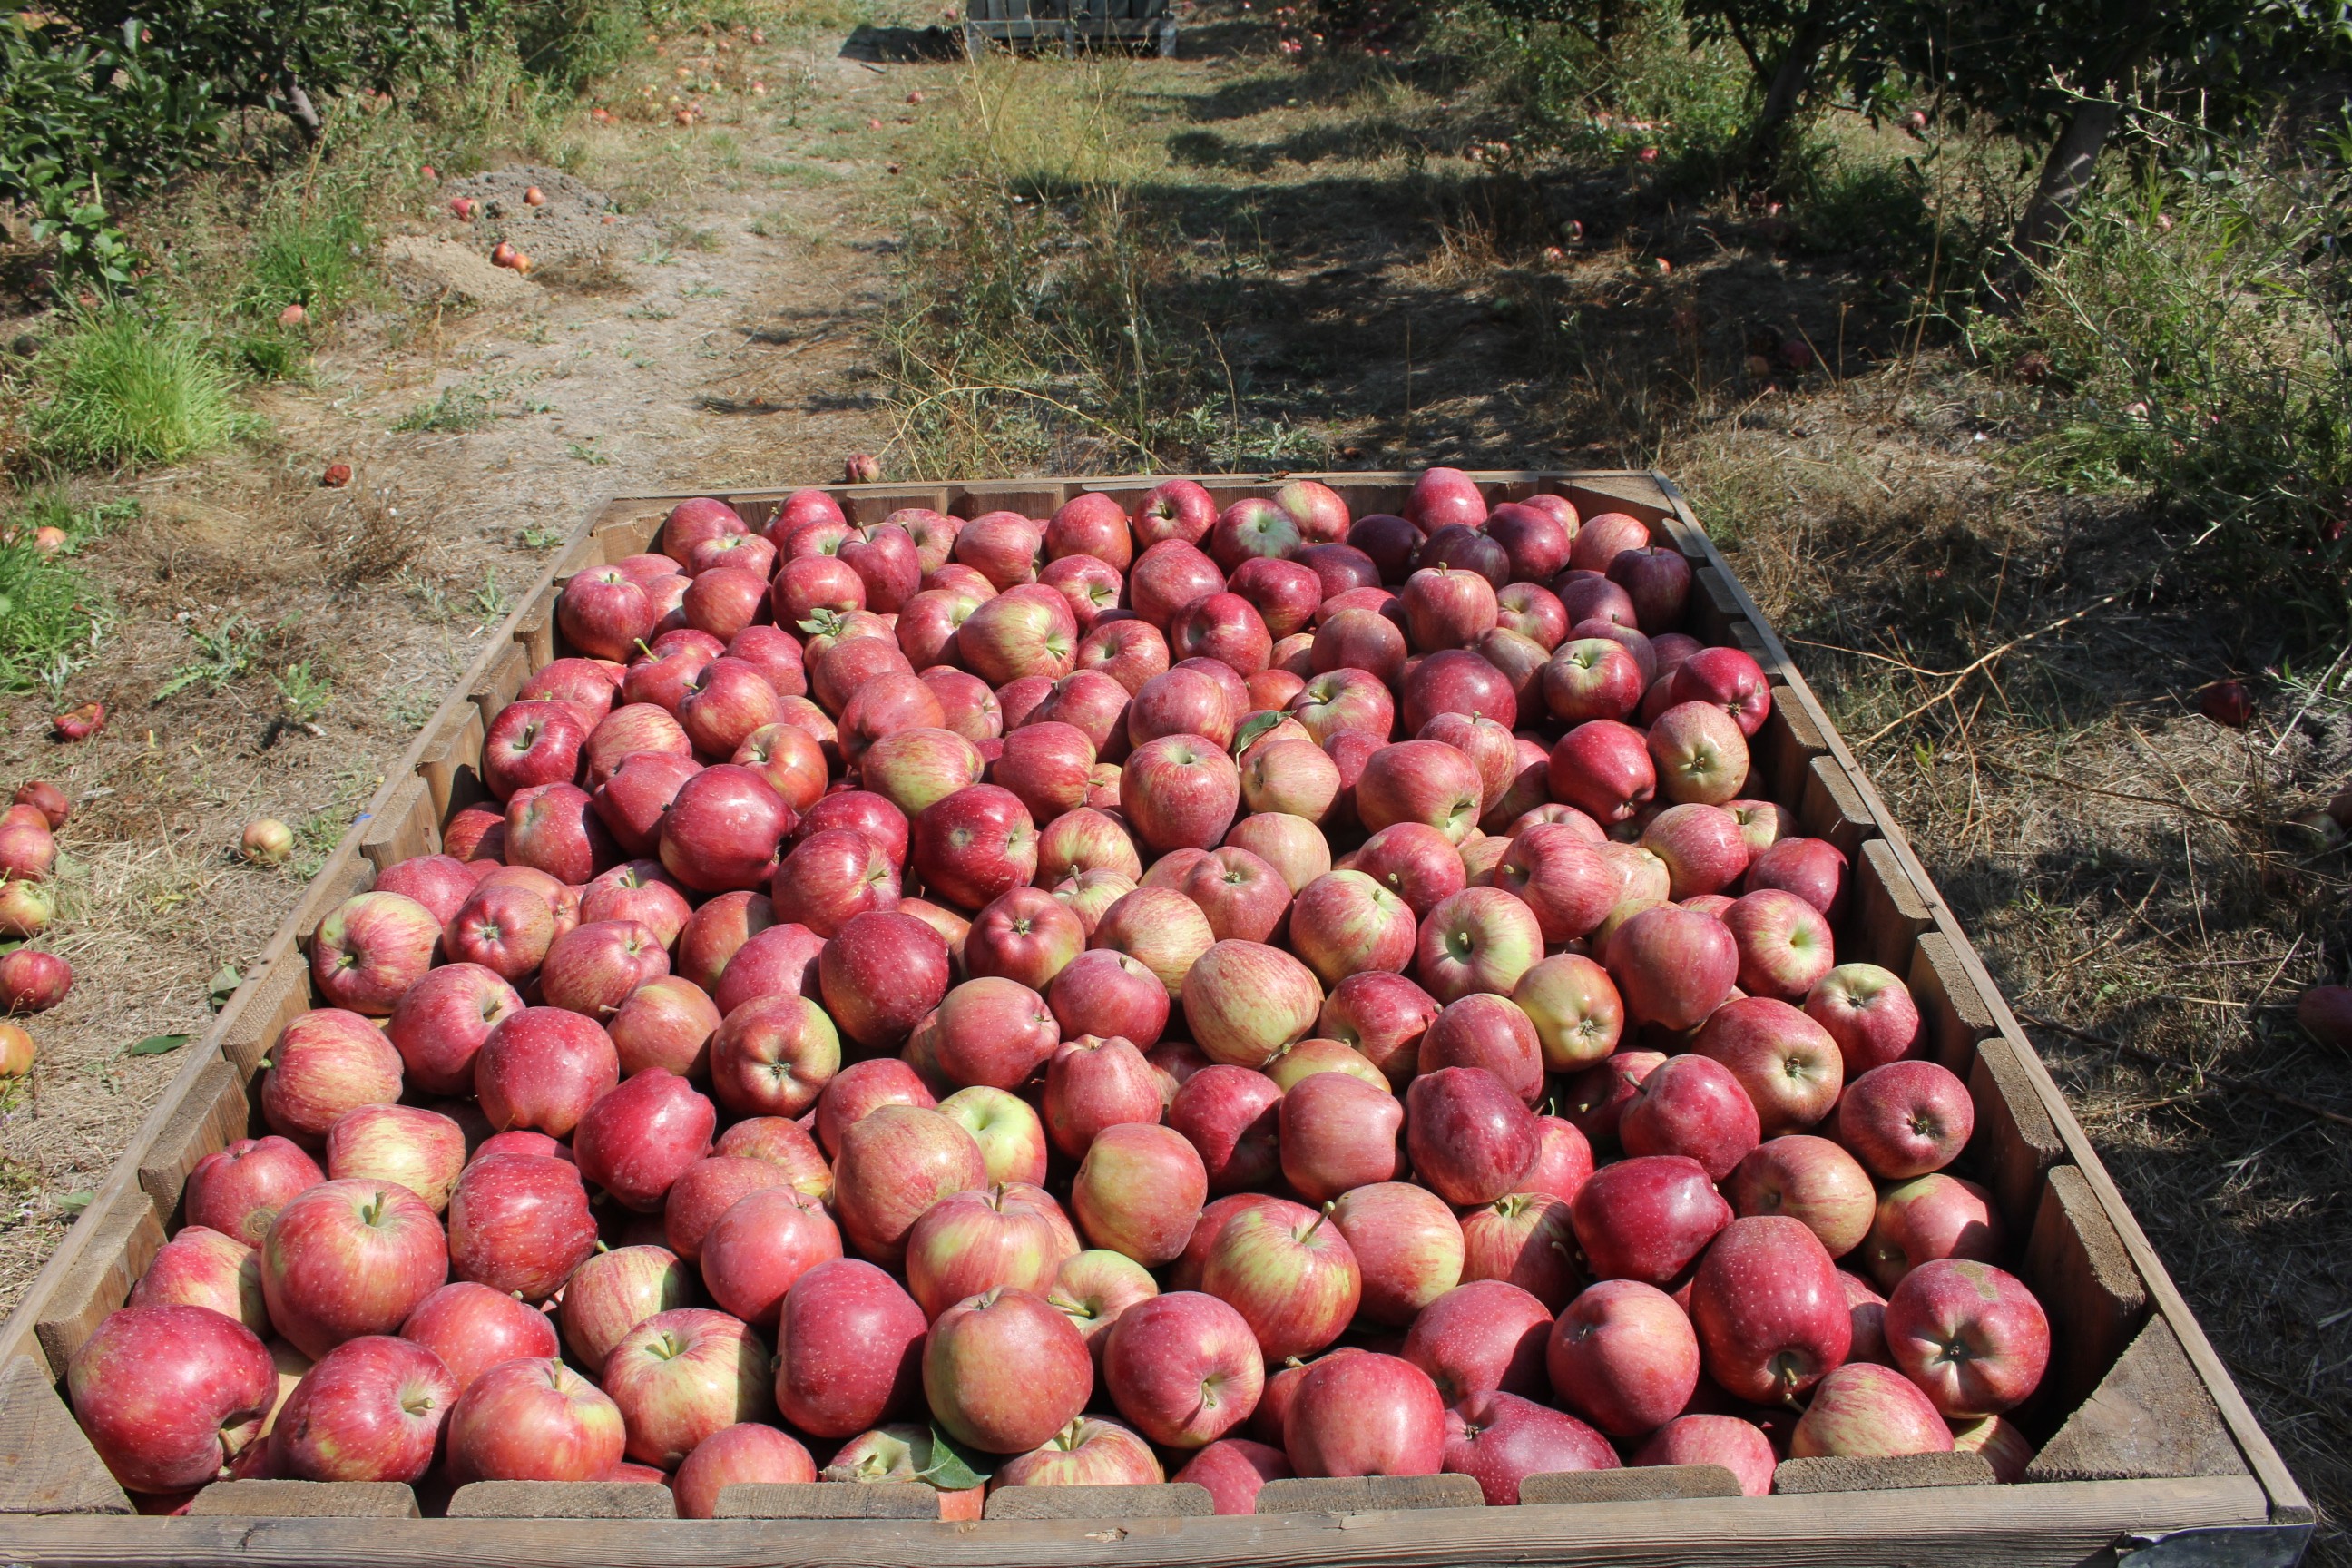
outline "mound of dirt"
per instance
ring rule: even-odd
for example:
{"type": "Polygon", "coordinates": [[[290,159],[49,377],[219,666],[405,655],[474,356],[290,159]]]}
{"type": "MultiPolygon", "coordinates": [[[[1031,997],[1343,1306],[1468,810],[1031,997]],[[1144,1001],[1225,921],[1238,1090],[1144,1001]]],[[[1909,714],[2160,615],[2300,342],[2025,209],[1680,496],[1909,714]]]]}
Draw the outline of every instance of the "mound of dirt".
{"type": "Polygon", "coordinates": [[[397,236],[384,242],[383,259],[401,295],[419,302],[448,298],[486,306],[530,305],[543,297],[537,287],[514,271],[493,265],[485,255],[457,240],[419,236],[397,236]]]}
{"type": "Polygon", "coordinates": [[[561,262],[606,263],[640,247],[658,231],[643,220],[620,215],[611,197],[557,168],[533,165],[512,165],[450,182],[448,195],[471,197],[480,204],[480,215],[471,227],[474,242],[484,255],[500,240],[510,242],[540,266],[561,262]],[[533,207],[524,198],[535,185],[546,200],[533,207]]]}

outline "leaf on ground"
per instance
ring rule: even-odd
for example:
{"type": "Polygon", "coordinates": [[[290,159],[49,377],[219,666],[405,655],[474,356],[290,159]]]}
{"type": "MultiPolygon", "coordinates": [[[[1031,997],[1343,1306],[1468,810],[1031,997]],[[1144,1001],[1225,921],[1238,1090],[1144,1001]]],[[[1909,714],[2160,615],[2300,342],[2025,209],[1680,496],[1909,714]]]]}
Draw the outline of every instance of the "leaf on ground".
{"type": "Polygon", "coordinates": [[[192,1037],[185,1034],[149,1036],[128,1047],[126,1055],[133,1057],[158,1056],[174,1051],[185,1044],[192,1037]]]}

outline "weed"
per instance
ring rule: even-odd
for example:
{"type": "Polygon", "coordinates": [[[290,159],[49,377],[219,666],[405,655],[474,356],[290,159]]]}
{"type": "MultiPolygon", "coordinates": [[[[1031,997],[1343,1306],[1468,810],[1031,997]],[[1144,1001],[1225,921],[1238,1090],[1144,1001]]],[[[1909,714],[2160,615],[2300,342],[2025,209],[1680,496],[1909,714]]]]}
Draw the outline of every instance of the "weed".
{"type": "Polygon", "coordinates": [[[502,618],[511,609],[511,601],[498,581],[493,568],[485,565],[483,584],[471,594],[470,601],[473,611],[483,623],[488,624],[502,618]]]}
{"type": "Polygon", "coordinates": [[[224,621],[211,629],[188,628],[198,658],[175,668],[150,700],[157,704],[200,684],[209,692],[217,692],[249,671],[268,640],[284,627],[258,624],[239,613],[233,613],[224,621]]]}
{"type": "Polygon", "coordinates": [[[28,538],[17,538],[0,545],[0,690],[25,691],[38,684],[58,692],[72,671],[89,660],[110,618],[104,599],[82,572],[37,550],[28,538]]]}
{"type": "Polygon", "coordinates": [[[233,379],[192,330],[127,306],[110,306],[77,317],[71,328],[35,358],[34,375],[37,391],[28,420],[38,447],[54,458],[79,465],[136,466],[175,462],[221,446],[239,432],[233,379]]]}
{"type": "Polygon", "coordinates": [[[315,721],[334,696],[331,676],[313,671],[313,661],[307,659],[288,665],[281,674],[272,677],[272,685],[278,692],[287,721],[318,733],[315,721]]]}
{"type": "Polygon", "coordinates": [[[525,549],[544,550],[562,543],[567,535],[561,531],[536,524],[525,526],[520,535],[520,542],[525,549]]]}
{"type": "Polygon", "coordinates": [[[595,437],[583,441],[575,440],[566,443],[566,456],[593,466],[608,466],[612,460],[611,457],[597,447],[595,437]]]}
{"type": "Polygon", "coordinates": [[[705,282],[698,281],[682,291],[681,297],[688,299],[712,299],[728,297],[728,291],[724,286],[705,282]]]}
{"type": "Polygon", "coordinates": [[[432,579],[415,576],[408,568],[403,567],[398,574],[404,592],[418,606],[420,615],[427,620],[436,622],[447,619],[448,610],[446,593],[439,583],[432,579]]]}
{"type": "Polygon", "coordinates": [[[487,427],[496,416],[495,397],[468,384],[457,383],[443,388],[431,403],[421,404],[394,424],[394,430],[405,433],[467,433],[487,427]]]}
{"type": "Polygon", "coordinates": [[[663,223],[664,237],[672,251],[688,250],[703,253],[714,253],[723,248],[723,240],[715,229],[698,227],[681,220],[673,220],[663,223]]]}
{"type": "Polygon", "coordinates": [[[254,227],[236,297],[237,307],[246,314],[273,318],[288,305],[300,303],[313,320],[328,321],[358,292],[366,275],[364,259],[375,238],[357,193],[336,184],[320,194],[286,189],[272,194],[254,227]]]}
{"type": "Polygon", "coordinates": [[[801,161],[786,160],[762,160],[753,165],[753,172],[765,179],[777,184],[820,187],[840,183],[845,176],[836,172],[820,165],[801,161]]]}
{"type": "Polygon", "coordinates": [[[438,709],[440,699],[431,690],[416,685],[407,685],[395,689],[385,700],[385,714],[399,728],[404,731],[417,731],[438,709]]]}

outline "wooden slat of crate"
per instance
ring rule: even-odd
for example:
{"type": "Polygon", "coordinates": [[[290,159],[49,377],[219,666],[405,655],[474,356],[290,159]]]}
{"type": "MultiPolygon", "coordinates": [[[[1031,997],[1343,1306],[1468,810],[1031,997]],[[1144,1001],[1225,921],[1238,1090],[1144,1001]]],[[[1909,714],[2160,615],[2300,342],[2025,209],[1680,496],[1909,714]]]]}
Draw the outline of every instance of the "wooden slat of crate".
{"type": "Polygon", "coordinates": [[[129,1568],[308,1568],[345,1560],[381,1568],[441,1568],[457,1562],[497,1563],[507,1568],[702,1568],[756,1563],[773,1568],[837,1568],[840,1563],[887,1563],[916,1568],[1227,1568],[1243,1562],[1345,1568],[1447,1563],[1557,1564],[1563,1568],[1750,1568],[1769,1563],[1818,1568],[2060,1568],[2105,1560],[2118,1536],[2268,1522],[2267,1495],[2251,1478],[2230,1476],[2040,1487],[1959,1488],[1731,1500],[1693,1499],[1581,1505],[1134,1521],[1110,1527],[1096,1521],[943,1523],[892,1521],[701,1521],[496,1520],[370,1521],[360,1526],[331,1521],[33,1519],[11,1522],[8,1559],[31,1565],[106,1563],[129,1568]]]}

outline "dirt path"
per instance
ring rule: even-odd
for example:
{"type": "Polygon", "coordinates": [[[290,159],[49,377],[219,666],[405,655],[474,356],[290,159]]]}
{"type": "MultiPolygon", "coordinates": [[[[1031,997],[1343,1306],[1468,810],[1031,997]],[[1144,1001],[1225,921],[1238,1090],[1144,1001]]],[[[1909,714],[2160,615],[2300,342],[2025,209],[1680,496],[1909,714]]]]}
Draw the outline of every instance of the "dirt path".
{"type": "MultiPolygon", "coordinates": [[[[881,445],[888,431],[863,384],[864,320],[886,297],[889,242],[869,199],[914,111],[903,100],[925,67],[871,68],[840,57],[837,36],[754,52],[736,70],[800,71],[824,113],[789,117],[748,93],[717,96],[704,123],[587,122],[582,191],[618,193],[625,214],[611,225],[576,212],[531,281],[478,310],[415,303],[349,324],[319,360],[312,385],[268,392],[257,401],[269,431],[227,455],[127,486],[142,517],[85,550],[84,569],[114,606],[107,635],[67,691],[106,700],[113,719],[98,741],[67,749],[49,739],[45,697],[6,702],[0,778],[56,777],[79,802],[63,834],[65,910],[45,942],[77,967],[69,1001],[35,1022],[39,1065],[0,1099],[0,1315],[9,1310],[181,1062],[175,1051],[128,1056],[133,1043],[205,1029],[213,981],[247,969],[317,863],[553,545],[604,495],[808,483],[837,479],[845,453],[881,445]],[[259,815],[293,823],[302,841],[294,866],[275,871],[241,865],[229,851],[246,820],[259,815]],[[246,668],[158,703],[152,692],[202,654],[197,632],[247,650],[246,668]],[[284,669],[302,662],[334,684],[311,733],[285,724],[284,669]],[[349,490],[320,491],[315,477],[333,460],[354,468],[349,490]]],[[[490,236],[435,210],[409,225],[425,242],[461,236],[478,252],[490,236]]],[[[569,177],[536,170],[513,185],[544,180],[563,208],[569,177]]]]}

